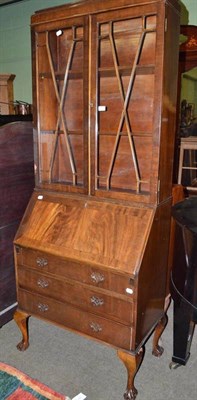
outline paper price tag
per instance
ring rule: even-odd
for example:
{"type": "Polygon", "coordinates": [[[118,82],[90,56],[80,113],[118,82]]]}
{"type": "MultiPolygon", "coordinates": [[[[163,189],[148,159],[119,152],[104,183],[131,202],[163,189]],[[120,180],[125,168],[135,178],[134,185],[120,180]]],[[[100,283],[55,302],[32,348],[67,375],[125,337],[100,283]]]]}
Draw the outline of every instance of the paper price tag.
{"type": "Polygon", "coordinates": [[[100,105],[99,107],[98,105],[98,111],[103,112],[107,111],[107,107],[105,106],[100,105]]]}
{"type": "Polygon", "coordinates": [[[73,400],[85,400],[86,399],[86,395],[85,395],[82,393],[79,394],[72,399],[73,400]]]}
{"type": "Polygon", "coordinates": [[[131,294],[133,294],[133,289],[129,288],[127,288],[125,289],[126,293],[131,294]]]}

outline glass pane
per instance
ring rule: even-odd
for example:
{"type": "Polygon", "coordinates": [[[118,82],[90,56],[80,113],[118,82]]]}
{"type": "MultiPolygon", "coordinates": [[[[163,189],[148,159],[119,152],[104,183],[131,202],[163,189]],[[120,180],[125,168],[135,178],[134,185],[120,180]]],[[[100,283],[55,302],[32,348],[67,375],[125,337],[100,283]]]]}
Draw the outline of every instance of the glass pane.
{"type": "Polygon", "coordinates": [[[75,187],[80,187],[84,185],[84,137],[85,131],[84,104],[84,81],[85,77],[84,54],[84,26],[72,26],[38,34],[37,43],[38,87],[38,107],[40,111],[38,118],[39,128],[39,158],[40,162],[39,177],[41,183],[52,183],[75,187]]]}
{"type": "Polygon", "coordinates": [[[181,183],[185,186],[190,186],[197,187],[197,150],[191,149],[185,149],[184,154],[183,164],[182,175],[182,179],[181,183]]]}
{"type": "Polygon", "coordinates": [[[99,68],[98,75],[98,121],[96,165],[96,189],[122,191],[149,194],[150,190],[150,183],[152,159],[152,147],[155,83],[155,60],[156,38],[156,15],[150,15],[111,21],[100,23],[98,30],[98,63],[99,68]]]}

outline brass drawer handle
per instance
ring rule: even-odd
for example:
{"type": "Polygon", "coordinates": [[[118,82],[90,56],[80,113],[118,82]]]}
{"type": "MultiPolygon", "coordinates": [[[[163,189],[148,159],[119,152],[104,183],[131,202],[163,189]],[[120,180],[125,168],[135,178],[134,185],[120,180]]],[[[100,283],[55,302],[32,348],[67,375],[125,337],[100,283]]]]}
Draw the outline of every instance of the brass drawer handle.
{"type": "Polygon", "coordinates": [[[49,286],[49,282],[46,280],[42,278],[39,278],[37,282],[38,286],[42,288],[47,288],[49,286]]]}
{"type": "Polygon", "coordinates": [[[40,267],[44,267],[48,265],[48,260],[47,259],[38,257],[36,260],[37,265],[40,267]]]}
{"type": "Polygon", "coordinates": [[[97,307],[100,306],[104,305],[104,300],[101,298],[95,297],[97,296],[93,296],[92,295],[91,300],[92,305],[97,307]]]}
{"type": "Polygon", "coordinates": [[[93,322],[90,324],[90,328],[95,332],[101,332],[102,331],[102,327],[98,324],[93,322]]]}
{"type": "Polygon", "coordinates": [[[103,275],[99,273],[93,272],[91,275],[91,277],[92,281],[98,284],[99,283],[104,281],[105,279],[104,275],[103,275]]]}
{"type": "Polygon", "coordinates": [[[49,307],[47,304],[45,304],[39,303],[38,306],[39,311],[44,312],[48,311],[49,307]]]}

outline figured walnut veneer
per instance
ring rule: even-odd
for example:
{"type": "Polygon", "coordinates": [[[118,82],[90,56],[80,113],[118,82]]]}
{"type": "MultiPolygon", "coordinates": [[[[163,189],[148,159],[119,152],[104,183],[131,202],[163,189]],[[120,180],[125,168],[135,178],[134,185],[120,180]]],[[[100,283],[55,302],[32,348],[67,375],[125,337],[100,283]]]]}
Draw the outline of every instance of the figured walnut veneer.
{"type": "Polygon", "coordinates": [[[62,198],[58,199],[55,198],[53,202],[46,199],[40,200],[36,199],[36,195],[33,196],[35,200],[30,217],[23,227],[24,233],[19,233],[15,244],[21,244],[42,250],[49,249],[51,253],[64,257],[91,263],[98,264],[129,273],[131,276],[136,274],[140,265],[140,261],[152,222],[154,213],[153,209],[149,208],[122,206],[105,202],[101,203],[88,200],[66,199],[62,198]]]}
{"type": "Polygon", "coordinates": [[[171,205],[172,169],[175,124],[178,57],[179,7],[176,0],[118,0],[87,0],[61,6],[35,13],[31,20],[33,65],[34,128],[36,188],[15,238],[15,252],[18,300],[19,304],[15,319],[24,337],[18,346],[20,350],[26,349],[29,344],[25,321],[31,314],[115,347],[128,372],[128,382],[124,398],[130,400],[136,397],[137,392],[134,386],[134,378],[143,357],[143,348],[146,341],[156,327],[153,345],[154,354],[159,355],[163,350],[157,345],[164,326],[164,321],[171,205]]]}

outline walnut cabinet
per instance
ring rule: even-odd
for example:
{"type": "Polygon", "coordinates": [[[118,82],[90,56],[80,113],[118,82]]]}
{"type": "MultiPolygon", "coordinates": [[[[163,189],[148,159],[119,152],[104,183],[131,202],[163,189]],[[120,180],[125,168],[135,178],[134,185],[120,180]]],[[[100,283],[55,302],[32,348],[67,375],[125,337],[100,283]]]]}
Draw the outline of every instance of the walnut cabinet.
{"type": "Polygon", "coordinates": [[[171,205],[172,170],[175,127],[179,23],[179,7],[176,0],[146,0],[142,2],[138,0],[86,0],[41,11],[34,14],[31,21],[32,39],[34,101],[35,170],[36,186],[20,227],[15,238],[15,251],[18,303],[15,319],[22,332],[22,340],[17,347],[21,350],[27,349],[29,342],[27,326],[28,316],[34,315],[115,347],[128,370],[128,382],[124,399],[135,399],[137,392],[134,386],[134,377],[142,359],[145,341],[156,327],[152,351],[159,356],[162,350],[157,343],[165,324],[165,300],[171,205]]]}

